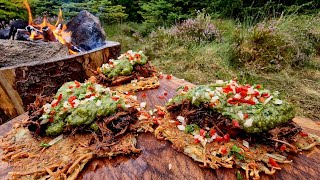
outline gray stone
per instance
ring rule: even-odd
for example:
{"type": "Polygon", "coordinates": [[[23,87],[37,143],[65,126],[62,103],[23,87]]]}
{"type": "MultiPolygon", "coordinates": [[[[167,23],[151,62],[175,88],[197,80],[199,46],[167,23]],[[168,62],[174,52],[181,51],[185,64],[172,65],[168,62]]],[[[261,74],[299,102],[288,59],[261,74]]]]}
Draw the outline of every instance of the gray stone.
{"type": "Polygon", "coordinates": [[[84,51],[88,51],[93,49],[105,45],[106,35],[100,23],[99,19],[86,10],[83,11],[81,11],[78,15],[71,19],[71,20],[67,25],[67,31],[71,31],[72,32],[71,39],[71,43],[77,47],[84,51]]]}

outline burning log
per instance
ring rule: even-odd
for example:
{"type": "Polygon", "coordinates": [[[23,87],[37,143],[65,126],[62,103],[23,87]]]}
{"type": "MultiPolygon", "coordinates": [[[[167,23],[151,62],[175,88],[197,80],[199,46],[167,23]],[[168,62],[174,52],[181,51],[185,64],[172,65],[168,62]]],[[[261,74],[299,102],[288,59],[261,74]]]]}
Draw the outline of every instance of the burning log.
{"type": "Polygon", "coordinates": [[[50,41],[54,42],[58,40],[56,38],[54,35],[52,30],[47,26],[43,27],[42,29],[44,40],[45,41],[50,41]]]}
{"type": "Polygon", "coordinates": [[[20,29],[17,31],[16,38],[14,39],[24,41],[28,41],[30,36],[30,35],[29,31],[20,29]]]}
{"type": "Polygon", "coordinates": [[[10,28],[9,37],[9,38],[11,37],[13,41],[15,38],[15,36],[19,28],[20,29],[25,29],[28,24],[26,21],[20,20],[16,20],[12,21],[10,28]]]}
{"type": "Polygon", "coordinates": [[[9,39],[10,38],[9,33],[10,35],[10,30],[8,29],[1,29],[0,32],[0,39],[9,39]]]}
{"type": "Polygon", "coordinates": [[[67,56],[67,47],[57,42],[46,42],[38,41],[34,42],[26,41],[16,41],[0,40],[0,63],[0,118],[3,120],[7,120],[23,113],[27,105],[35,100],[36,95],[48,96],[55,93],[62,84],[68,81],[76,80],[82,82],[93,74],[90,70],[94,70],[101,66],[103,63],[107,63],[110,58],[116,59],[120,54],[120,44],[116,42],[106,42],[105,46],[97,48],[89,53],[82,53],[72,56],[67,56]],[[49,57],[53,57],[57,54],[52,51],[54,45],[63,48],[65,55],[52,58],[49,57]],[[25,51],[15,52],[21,50],[21,44],[24,44],[25,51]],[[38,55],[32,52],[38,49],[38,55]],[[5,50],[3,44],[7,44],[5,50]],[[13,45],[12,43],[20,44],[18,45],[13,45]],[[50,47],[43,48],[48,45],[50,47]],[[49,50],[52,54],[48,54],[49,50]]]}

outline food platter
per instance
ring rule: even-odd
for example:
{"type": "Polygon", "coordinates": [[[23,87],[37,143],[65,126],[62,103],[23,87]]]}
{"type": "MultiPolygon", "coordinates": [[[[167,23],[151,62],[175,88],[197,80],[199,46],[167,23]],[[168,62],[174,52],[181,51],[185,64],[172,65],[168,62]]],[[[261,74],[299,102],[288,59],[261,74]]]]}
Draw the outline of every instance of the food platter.
{"type": "MultiPolygon", "coordinates": [[[[111,159],[106,159],[102,158],[91,161],[80,174],[79,179],[236,179],[236,169],[227,169],[223,168],[216,170],[205,169],[200,167],[198,163],[195,162],[190,158],[174,150],[169,142],[157,140],[151,133],[140,134],[137,138],[138,142],[137,147],[142,149],[142,153],[136,155],[126,156],[122,156],[111,159]]],[[[320,154],[319,148],[317,147],[310,151],[294,156],[289,155],[289,159],[293,160],[293,163],[282,165],[282,170],[271,176],[267,176],[262,173],[261,179],[318,179],[318,174],[320,174],[320,159],[318,158],[320,154]]],[[[160,79],[160,87],[157,89],[142,91],[137,93],[138,99],[147,103],[147,109],[152,109],[156,106],[163,105],[176,93],[175,89],[182,85],[187,85],[192,86],[192,84],[186,81],[174,77],[170,79],[160,79]],[[146,92],[146,97],[140,96],[146,92]]],[[[309,119],[296,117],[294,121],[300,125],[304,129],[308,132],[320,135],[320,125],[309,119]]],[[[24,114],[9,122],[0,126],[0,137],[9,131],[14,123],[28,117],[24,114]]],[[[5,162],[0,161],[0,179],[5,179],[11,167],[5,162]]]]}

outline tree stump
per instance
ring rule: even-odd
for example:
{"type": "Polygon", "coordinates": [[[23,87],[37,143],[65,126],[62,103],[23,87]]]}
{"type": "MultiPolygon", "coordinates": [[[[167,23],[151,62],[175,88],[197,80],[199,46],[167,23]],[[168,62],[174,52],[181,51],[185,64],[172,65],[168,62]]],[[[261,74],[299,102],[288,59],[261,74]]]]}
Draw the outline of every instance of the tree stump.
{"type": "Polygon", "coordinates": [[[46,96],[54,94],[61,85],[66,82],[75,80],[82,82],[93,74],[91,70],[95,70],[110,59],[116,59],[120,54],[120,44],[117,42],[107,41],[105,45],[103,46],[87,52],[82,52],[76,55],[72,55],[53,59],[43,59],[39,61],[28,62],[0,68],[0,119],[4,122],[25,112],[28,104],[32,103],[38,95],[46,96]]]}

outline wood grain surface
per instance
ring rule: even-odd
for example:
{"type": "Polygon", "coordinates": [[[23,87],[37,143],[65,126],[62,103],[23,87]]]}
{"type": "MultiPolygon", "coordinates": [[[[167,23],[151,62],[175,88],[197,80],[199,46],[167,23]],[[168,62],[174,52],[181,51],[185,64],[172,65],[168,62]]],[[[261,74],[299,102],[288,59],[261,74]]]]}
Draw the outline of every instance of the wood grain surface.
{"type": "MultiPolygon", "coordinates": [[[[236,179],[236,169],[227,169],[223,168],[216,170],[200,168],[198,164],[185,155],[174,150],[169,142],[157,140],[151,133],[144,133],[137,137],[138,142],[137,146],[143,150],[141,154],[126,156],[122,156],[111,159],[96,159],[87,164],[85,170],[80,174],[79,179],[166,179],[236,179]],[[170,170],[168,165],[171,164],[172,168],[170,170]]],[[[293,160],[292,164],[281,165],[282,170],[271,176],[262,174],[261,179],[284,179],[288,180],[295,179],[319,179],[320,171],[320,151],[318,147],[311,151],[305,152],[294,156],[289,154],[289,159],[293,160]]],[[[192,84],[180,79],[175,78],[167,80],[164,75],[164,79],[160,80],[161,86],[157,89],[139,92],[137,93],[139,101],[146,101],[149,109],[153,108],[157,105],[163,105],[176,93],[175,89],[182,85],[187,85],[192,86],[192,84]],[[148,97],[142,98],[141,93],[146,93],[148,97]],[[164,96],[165,91],[168,95],[164,96]],[[165,98],[158,98],[162,96],[165,98]]],[[[303,127],[306,131],[320,135],[320,125],[309,119],[297,117],[293,120],[303,127]]],[[[0,127],[0,137],[10,130],[13,122],[28,117],[24,114],[1,126],[0,127]]],[[[5,162],[0,162],[0,179],[5,179],[6,175],[10,171],[10,167],[5,162]]]]}
{"type": "Polygon", "coordinates": [[[41,61],[37,61],[0,68],[0,125],[3,120],[11,119],[23,113],[26,109],[27,105],[33,102],[37,95],[50,95],[56,92],[59,87],[64,83],[72,80],[83,81],[94,74],[90,70],[95,70],[110,59],[116,59],[120,54],[121,45],[117,42],[107,41],[105,45],[90,51],[80,53],[76,55],[72,55],[53,59],[48,58],[41,61]]]}

